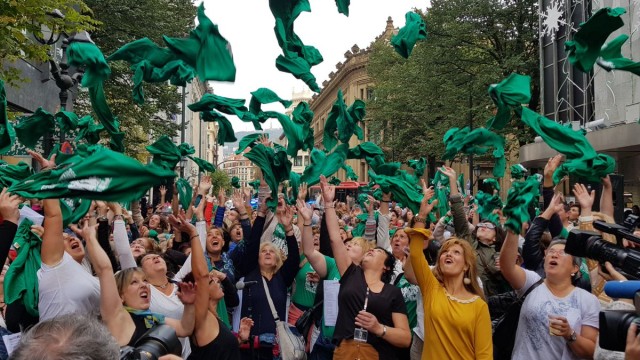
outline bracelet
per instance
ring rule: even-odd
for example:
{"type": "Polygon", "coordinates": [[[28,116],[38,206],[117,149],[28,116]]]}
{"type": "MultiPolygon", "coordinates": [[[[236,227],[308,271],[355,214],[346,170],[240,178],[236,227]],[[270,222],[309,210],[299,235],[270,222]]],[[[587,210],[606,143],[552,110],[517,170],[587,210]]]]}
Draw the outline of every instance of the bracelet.
{"type": "Polygon", "coordinates": [[[427,224],[426,223],[427,220],[426,217],[422,218],[418,216],[414,216],[414,223],[418,223],[418,222],[427,224]]]}
{"type": "Polygon", "coordinates": [[[383,325],[383,331],[381,335],[378,337],[382,338],[386,335],[387,329],[386,325],[383,325]]]}
{"type": "Polygon", "coordinates": [[[579,218],[579,222],[581,223],[588,222],[593,222],[594,220],[593,216],[580,216],[579,218]]]}
{"type": "Polygon", "coordinates": [[[205,221],[205,219],[203,218],[198,218],[197,221],[200,222],[205,221]]]}
{"type": "Polygon", "coordinates": [[[381,201],[384,202],[390,202],[391,200],[390,199],[386,199],[382,198],[381,201]]]}
{"type": "Polygon", "coordinates": [[[197,237],[199,237],[199,234],[197,234],[192,236],[191,235],[190,240],[192,240],[197,237]]]}
{"type": "Polygon", "coordinates": [[[312,224],[302,224],[305,226],[312,226],[312,224]]]}
{"type": "Polygon", "coordinates": [[[325,209],[330,208],[335,208],[335,205],[333,204],[326,204],[324,207],[325,209]]]}

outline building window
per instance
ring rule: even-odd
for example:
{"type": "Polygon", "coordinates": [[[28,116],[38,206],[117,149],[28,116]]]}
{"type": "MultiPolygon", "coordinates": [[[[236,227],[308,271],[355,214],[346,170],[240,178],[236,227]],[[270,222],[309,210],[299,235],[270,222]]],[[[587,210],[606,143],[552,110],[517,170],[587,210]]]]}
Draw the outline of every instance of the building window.
{"type": "Polygon", "coordinates": [[[364,96],[364,92],[365,90],[361,88],[360,91],[360,98],[361,100],[365,100],[364,96]]]}
{"type": "Polygon", "coordinates": [[[366,93],[366,99],[369,100],[375,99],[374,98],[374,92],[372,88],[367,88],[366,93]]]}
{"type": "Polygon", "coordinates": [[[309,165],[309,156],[304,156],[304,165],[307,166],[309,165]]]}
{"type": "Polygon", "coordinates": [[[294,160],[294,166],[302,166],[302,156],[296,156],[294,160]]]}

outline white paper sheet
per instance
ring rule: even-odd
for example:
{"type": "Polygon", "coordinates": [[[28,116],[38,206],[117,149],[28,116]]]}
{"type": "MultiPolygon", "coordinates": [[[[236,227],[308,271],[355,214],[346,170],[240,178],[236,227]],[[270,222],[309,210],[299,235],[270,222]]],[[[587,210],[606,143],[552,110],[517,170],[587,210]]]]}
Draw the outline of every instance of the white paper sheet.
{"type": "Polygon", "coordinates": [[[323,280],[324,290],[324,301],[323,305],[325,325],[328,326],[335,326],[337,318],[338,312],[338,295],[340,288],[340,284],[338,280],[323,280]]]}

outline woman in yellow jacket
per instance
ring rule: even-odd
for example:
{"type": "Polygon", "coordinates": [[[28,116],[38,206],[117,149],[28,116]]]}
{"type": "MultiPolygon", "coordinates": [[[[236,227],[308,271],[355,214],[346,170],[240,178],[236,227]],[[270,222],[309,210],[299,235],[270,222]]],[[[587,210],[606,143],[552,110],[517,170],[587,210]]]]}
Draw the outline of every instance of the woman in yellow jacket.
{"type": "Polygon", "coordinates": [[[484,299],[484,294],[477,281],[475,252],[465,240],[450,237],[441,247],[435,267],[432,271],[423,253],[423,241],[429,238],[431,234],[425,227],[426,218],[437,200],[428,205],[428,201],[433,195],[433,189],[427,189],[423,182],[424,197],[413,229],[405,229],[410,238],[410,260],[421,291],[424,309],[424,343],[422,360],[431,359],[492,359],[493,355],[491,323],[487,304],[484,299]]]}

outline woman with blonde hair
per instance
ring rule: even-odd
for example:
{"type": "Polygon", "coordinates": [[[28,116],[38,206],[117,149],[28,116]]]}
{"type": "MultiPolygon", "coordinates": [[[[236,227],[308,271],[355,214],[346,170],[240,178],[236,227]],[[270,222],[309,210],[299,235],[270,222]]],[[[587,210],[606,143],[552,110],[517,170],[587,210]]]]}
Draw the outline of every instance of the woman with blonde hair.
{"type": "Polygon", "coordinates": [[[484,293],[477,282],[476,254],[467,241],[456,238],[451,238],[442,244],[433,272],[423,254],[423,241],[430,239],[431,232],[425,228],[426,218],[438,200],[430,204],[428,202],[433,195],[433,189],[427,189],[423,181],[423,191],[424,195],[418,215],[414,219],[414,228],[408,228],[404,230],[410,237],[410,256],[411,264],[421,291],[424,310],[424,343],[422,359],[493,359],[493,352],[491,323],[487,304],[484,299],[484,293]]]}
{"type": "MultiPolygon", "coordinates": [[[[298,270],[299,258],[299,251],[293,228],[293,211],[281,198],[276,214],[278,220],[283,226],[286,234],[287,250],[290,255],[285,260],[280,250],[270,241],[259,243],[264,228],[266,213],[265,199],[260,201],[257,217],[247,242],[238,245],[244,251],[243,256],[233,261],[237,268],[241,268],[245,271],[244,283],[250,286],[249,291],[243,291],[241,318],[249,317],[254,320],[254,326],[252,327],[249,341],[253,342],[255,357],[261,359],[273,359],[273,348],[277,344],[275,323],[264,288],[263,281],[265,281],[279,318],[286,319],[287,290],[291,285],[298,270]]],[[[241,351],[242,359],[252,359],[252,350],[244,347],[241,351]]],[[[237,248],[233,254],[239,254],[237,248]]]]}

